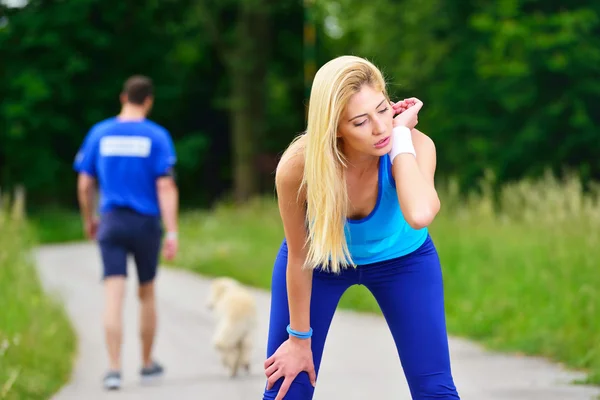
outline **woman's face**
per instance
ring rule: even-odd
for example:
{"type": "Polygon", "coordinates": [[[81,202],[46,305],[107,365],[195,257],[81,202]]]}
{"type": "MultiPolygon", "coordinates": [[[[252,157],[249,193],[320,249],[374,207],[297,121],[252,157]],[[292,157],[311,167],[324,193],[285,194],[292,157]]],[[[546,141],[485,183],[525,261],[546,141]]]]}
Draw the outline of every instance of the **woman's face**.
{"type": "Polygon", "coordinates": [[[340,119],[338,126],[338,135],[343,141],[345,154],[351,151],[366,155],[381,156],[391,151],[391,135],[393,127],[393,111],[391,105],[383,93],[374,89],[368,85],[363,85],[360,91],[354,94],[350,99],[340,119]]]}

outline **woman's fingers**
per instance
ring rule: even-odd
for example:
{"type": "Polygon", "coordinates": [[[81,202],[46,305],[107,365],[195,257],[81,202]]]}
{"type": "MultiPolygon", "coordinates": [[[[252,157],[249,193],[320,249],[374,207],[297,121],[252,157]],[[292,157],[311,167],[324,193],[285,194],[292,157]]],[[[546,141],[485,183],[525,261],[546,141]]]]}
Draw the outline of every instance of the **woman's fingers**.
{"type": "Polygon", "coordinates": [[[265,374],[267,378],[271,376],[274,372],[278,370],[278,363],[274,363],[269,366],[269,367],[265,369],[265,374]]]}
{"type": "Polygon", "coordinates": [[[271,374],[267,380],[267,390],[270,390],[279,379],[284,376],[282,371],[280,370],[282,369],[279,369],[272,374],[271,374]]]}
{"type": "Polygon", "coordinates": [[[271,356],[272,357],[267,358],[265,362],[264,363],[264,369],[266,369],[275,362],[276,358],[276,353],[271,356]]]}

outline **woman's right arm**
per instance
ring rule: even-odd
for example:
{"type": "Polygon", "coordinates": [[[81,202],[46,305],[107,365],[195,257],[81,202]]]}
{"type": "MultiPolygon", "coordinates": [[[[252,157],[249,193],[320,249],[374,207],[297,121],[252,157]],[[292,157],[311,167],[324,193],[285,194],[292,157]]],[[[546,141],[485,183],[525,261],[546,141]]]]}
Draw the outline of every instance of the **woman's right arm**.
{"type": "MultiPolygon", "coordinates": [[[[283,159],[276,173],[275,179],[278,198],[278,203],[288,248],[288,257],[286,278],[291,328],[297,331],[306,332],[310,330],[310,306],[312,283],[312,269],[302,269],[306,258],[306,240],[307,236],[305,218],[305,193],[299,192],[303,171],[303,158],[302,153],[297,153],[283,159]]],[[[310,341],[296,338],[290,335],[291,340],[310,345],[310,341]]]]}
{"type": "MultiPolygon", "coordinates": [[[[306,240],[307,236],[305,220],[305,194],[299,192],[303,171],[303,157],[301,151],[291,155],[285,155],[278,167],[275,178],[279,207],[288,248],[288,256],[286,276],[286,280],[291,328],[297,331],[306,332],[310,330],[310,308],[312,284],[312,269],[303,268],[306,257],[306,240]]],[[[274,354],[265,361],[265,372],[268,378],[267,390],[271,389],[280,378],[284,378],[277,395],[276,400],[282,400],[291,386],[292,382],[301,371],[307,371],[312,385],[316,386],[316,376],[311,346],[311,339],[302,339],[290,335],[288,340],[283,343],[274,354]]]]}

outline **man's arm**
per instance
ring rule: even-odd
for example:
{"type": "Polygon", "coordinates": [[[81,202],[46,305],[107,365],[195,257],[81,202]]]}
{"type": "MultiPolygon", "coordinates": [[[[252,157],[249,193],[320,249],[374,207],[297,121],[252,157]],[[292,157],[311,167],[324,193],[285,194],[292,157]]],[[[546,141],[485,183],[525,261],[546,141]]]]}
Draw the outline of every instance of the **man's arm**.
{"type": "Polygon", "coordinates": [[[86,236],[90,239],[94,239],[96,234],[97,222],[95,214],[97,198],[96,163],[98,147],[98,138],[94,133],[93,128],[86,136],[74,160],[73,167],[78,174],[77,187],[77,196],[82,220],[84,225],[84,229],[86,236]]]}
{"type": "Polygon", "coordinates": [[[176,236],[178,231],[177,214],[178,216],[178,189],[174,179],[172,176],[162,176],[157,181],[157,190],[162,220],[167,232],[167,239],[170,236],[176,236]]]}
{"type": "Polygon", "coordinates": [[[83,222],[86,235],[89,239],[94,239],[96,232],[96,224],[95,211],[97,194],[96,181],[93,177],[83,172],[78,174],[77,193],[81,217],[83,222]]]}
{"type": "Polygon", "coordinates": [[[155,161],[155,167],[157,195],[159,202],[161,217],[166,230],[165,244],[163,250],[164,257],[168,260],[174,259],[178,249],[178,211],[179,195],[177,186],[175,180],[175,175],[174,166],[176,162],[176,157],[174,145],[169,134],[166,130],[163,137],[157,141],[158,149],[155,161]]]}

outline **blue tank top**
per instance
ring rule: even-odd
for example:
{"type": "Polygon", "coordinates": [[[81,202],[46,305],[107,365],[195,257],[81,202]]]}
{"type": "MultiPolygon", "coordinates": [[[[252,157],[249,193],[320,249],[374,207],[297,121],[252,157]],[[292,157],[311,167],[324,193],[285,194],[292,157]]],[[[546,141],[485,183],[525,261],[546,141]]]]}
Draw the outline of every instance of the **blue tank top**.
{"type": "Polygon", "coordinates": [[[393,259],[410,253],[417,249],[424,243],[428,236],[428,228],[416,230],[409,225],[404,218],[399,205],[395,182],[392,175],[392,167],[388,154],[380,158],[378,173],[378,193],[376,205],[369,215],[359,220],[347,219],[345,226],[345,235],[353,262],[357,265],[363,265],[393,259]]]}

